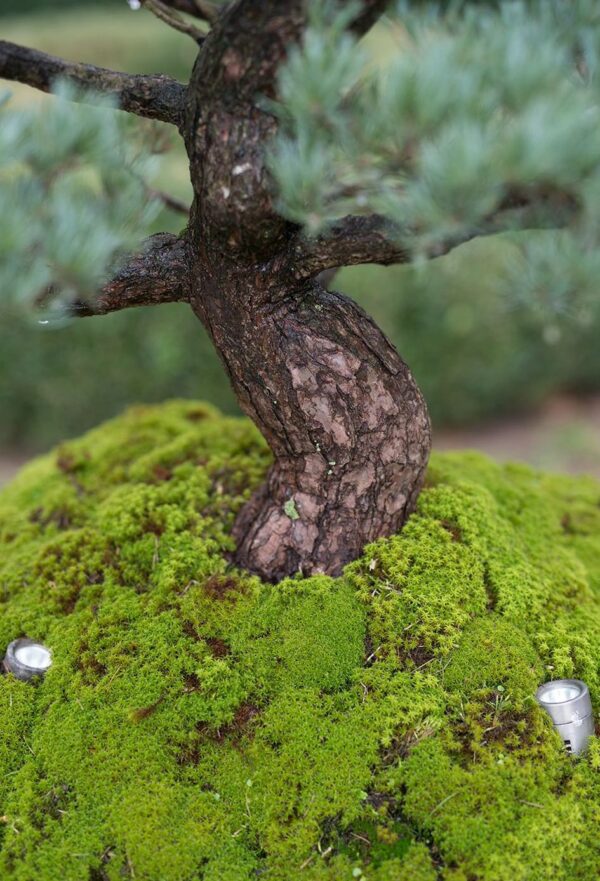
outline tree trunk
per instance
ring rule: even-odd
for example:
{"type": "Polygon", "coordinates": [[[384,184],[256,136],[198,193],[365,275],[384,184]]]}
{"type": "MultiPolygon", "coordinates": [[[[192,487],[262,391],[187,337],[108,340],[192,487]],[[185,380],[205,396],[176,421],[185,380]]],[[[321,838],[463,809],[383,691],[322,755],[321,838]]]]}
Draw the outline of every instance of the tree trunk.
{"type": "MultiPolygon", "coordinates": [[[[276,457],[264,485],[241,512],[234,527],[238,564],[273,582],[297,572],[337,574],[370,541],[398,530],[414,506],[423,479],[430,448],[430,427],[425,403],[406,365],[373,321],[352,301],[319,285],[319,269],[301,281],[295,268],[297,228],[276,212],[264,155],[277,126],[274,116],[262,109],[256,93],[276,94],[276,70],[304,26],[304,2],[267,0],[258,5],[239,0],[228,9],[219,27],[207,37],[192,74],[183,129],[195,197],[190,218],[191,306],[206,327],[227,370],[241,407],[260,429],[276,457]]],[[[367,27],[381,0],[365,0],[365,21],[357,19],[357,26],[367,27]]]]}
{"type": "MultiPolygon", "coordinates": [[[[409,371],[385,336],[355,303],[319,284],[323,270],[359,262],[392,263],[407,257],[384,217],[343,217],[321,235],[309,240],[278,211],[264,157],[278,124],[268,99],[276,101],[278,72],[291,47],[299,41],[308,24],[306,0],[232,0],[206,12],[193,4],[187,11],[212,21],[207,37],[184,25],[200,46],[188,86],[162,76],[134,76],[68,62],[0,40],[0,74],[48,90],[58,72],[77,87],[90,86],[118,98],[121,109],[178,126],[186,146],[194,195],[189,224],[180,236],[154,235],[143,252],[132,256],[103,287],[95,304],[72,303],[74,315],[100,314],[139,304],[187,300],[205,325],[226,368],[241,405],[267,439],[276,459],[264,484],[239,515],[234,528],[238,564],[272,581],[297,572],[337,574],[370,541],[398,530],[413,507],[422,483],[430,447],[430,427],[425,403],[409,371]]],[[[357,37],[365,33],[387,6],[388,0],[360,0],[346,25],[357,37]]]]}
{"type": "Polygon", "coordinates": [[[237,544],[236,563],[274,582],[295,572],[338,574],[346,563],[358,556],[366,543],[397,531],[413,508],[423,480],[430,447],[430,427],[425,403],[406,365],[374,322],[351,300],[312,281],[282,292],[278,287],[257,285],[250,272],[228,271],[221,263],[210,282],[204,273],[199,297],[193,299],[193,308],[205,324],[224,363],[241,406],[265,436],[276,458],[265,483],[240,513],[233,531],[237,544]]]}

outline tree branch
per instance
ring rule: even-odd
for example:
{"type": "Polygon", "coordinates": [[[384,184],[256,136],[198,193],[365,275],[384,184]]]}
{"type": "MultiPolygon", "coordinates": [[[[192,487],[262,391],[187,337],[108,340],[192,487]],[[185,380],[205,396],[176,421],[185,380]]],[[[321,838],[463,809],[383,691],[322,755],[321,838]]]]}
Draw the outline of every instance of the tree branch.
{"type": "Polygon", "coordinates": [[[173,302],[185,301],[189,298],[188,285],[188,269],[187,242],[185,238],[164,233],[155,235],[149,238],[143,251],[131,257],[100,290],[95,301],[88,303],[77,301],[70,305],[70,312],[77,317],[82,317],[105,314],[136,306],[151,305],[173,302]]]}
{"type": "Polygon", "coordinates": [[[334,224],[323,234],[310,239],[301,233],[293,241],[291,255],[294,275],[299,278],[308,278],[337,267],[367,263],[378,263],[384,265],[407,262],[410,258],[409,251],[405,247],[398,244],[398,230],[386,219],[378,215],[368,216],[347,216],[334,224]]]}
{"type": "Polygon", "coordinates": [[[208,0],[163,0],[164,5],[168,6],[181,12],[183,12],[212,24],[216,22],[220,14],[217,6],[208,0]]]}
{"type": "Polygon", "coordinates": [[[189,217],[190,211],[190,206],[183,201],[163,191],[152,188],[147,188],[147,194],[149,198],[159,200],[165,207],[174,212],[189,217]]]}
{"type": "MultiPolygon", "coordinates": [[[[401,230],[387,219],[378,215],[348,216],[335,223],[321,235],[311,238],[302,233],[297,234],[288,253],[294,275],[298,278],[309,278],[331,269],[344,266],[372,263],[386,265],[411,262],[412,251],[406,243],[410,236],[410,230],[401,230]],[[402,233],[405,244],[399,242],[402,233]]],[[[443,256],[460,245],[477,237],[497,234],[501,232],[550,228],[563,228],[572,223],[580,208],[578,200],[567,192],[547,186],[538,186],[529,188],[509,187],[496,210],[473,228],[460,229],[454,234],[431,242],[420,254],[428,258],[443,256]]]]}
{"type": "Polygon", "coordinates": [[[351,29],[354,34],[358,36],[362,36],[372,27],[385,11],[390,4],[390,0],[362,0],[362,10],[352,24],[351,29]]]}
{"type": "Polygon", "coordinates": [[[20,82],[49,93],[57,79],[65,79],[77,87],[115,97],[118,101],[120,109],[144,117],[179,125],[183,114],[186,87],[173,79],[162,75],[132,75],[84,64],[69,62],[51,55],[4,41],[0,41],[0,78],[20,82]]]}
{"type": "Polygon", "coordinates": [[[204,32],[200,30],[181,16],[176,11],[172,11],[172,4],[167,4],[159,0],[141,0],[142,5],[158,18],[172,28],[193,38],[199,44],[203,43],[205,36],[204,32]]]}

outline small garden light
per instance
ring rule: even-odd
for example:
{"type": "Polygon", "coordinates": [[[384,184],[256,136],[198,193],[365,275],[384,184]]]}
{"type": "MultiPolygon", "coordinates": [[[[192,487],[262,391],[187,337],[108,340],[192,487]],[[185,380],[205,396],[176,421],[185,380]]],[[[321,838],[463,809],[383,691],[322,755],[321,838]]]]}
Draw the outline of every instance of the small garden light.
{"type": "Polygon", "coordinates": [[[44,675],[52,662],[51,651],[43,645],[27,638],[20,638],[10,642],[3,660],[3,667],[6,672],[11,672],[18,680],[27,681],[34,677],[44,675]]]}
{"type": "Polygon", "coordinates": [[[578,754],[585,750],[589,738],[594,732],[594,722],[591,701],[588,689],[585,683],[579,680],[569,679],[562,679],[548,682],[539,687],[536,693],[536,699],[551,717],[555,727],[562,739],[568,752],[578,754]]]}

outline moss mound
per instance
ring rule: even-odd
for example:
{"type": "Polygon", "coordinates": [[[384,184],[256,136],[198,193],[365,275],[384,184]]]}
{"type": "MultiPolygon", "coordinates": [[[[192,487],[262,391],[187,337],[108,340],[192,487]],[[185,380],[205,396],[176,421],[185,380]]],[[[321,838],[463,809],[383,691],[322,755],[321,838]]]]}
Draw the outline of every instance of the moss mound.
{"type": "Polygon", "coordinates": [[[588,682],[596,707],[600,698],[600,486],[591,480],[546,476],[518,466],[501,467],[473,454],[435,456],[417,512],[400,535],[375,543],[338,579],[297,577],[274,587],[230,568],[226,559],[231,521],[268,466],[268,451],[249,422],[224,418],[203,405],[177,402],[163,406],[138,408],[31,464],[0,497],[0,647],[23,633],[45,641],[54,651],[54,665],[36,686],[0,676],[0,878],[21,881],[243,881],[265,876],[273,881],[435,881],[537,881],[596,878],[600,870],[600,742],[594,739],[585,758],[570,759],[531,694],[549,677],[576,676],[588,682]]]}

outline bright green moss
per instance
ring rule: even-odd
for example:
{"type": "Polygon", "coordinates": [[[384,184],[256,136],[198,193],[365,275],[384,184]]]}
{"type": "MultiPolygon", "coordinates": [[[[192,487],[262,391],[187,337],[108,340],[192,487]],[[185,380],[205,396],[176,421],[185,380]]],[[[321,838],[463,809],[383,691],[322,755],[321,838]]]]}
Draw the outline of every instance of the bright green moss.
{"type": "Polygon", "coordinates": [[[0,878],[7,881],[247,881],[263,876],[276,881],[563,881],[588,881],[600,874],[600,742],[594,741],[586,758],[571,760],[531,696],[539,683],[553,676],[579,676],[588,682],[596,708],[600,701],[600,487],[591,480],[546,476],[519,466],[502,467],[473,454],[435,456],[419,508],[400,535],[373,543],[340,579],[297,577],[274,587],[229,567],[232,519],[264,474],[270,456],[249,423],[224,418],[202,404],[176,403],[138,408],[31,464],[0,497],[0,646],[21,633],[44,640],[55,653],[47,678],[33,686],[0,676],[0,878]]]}

